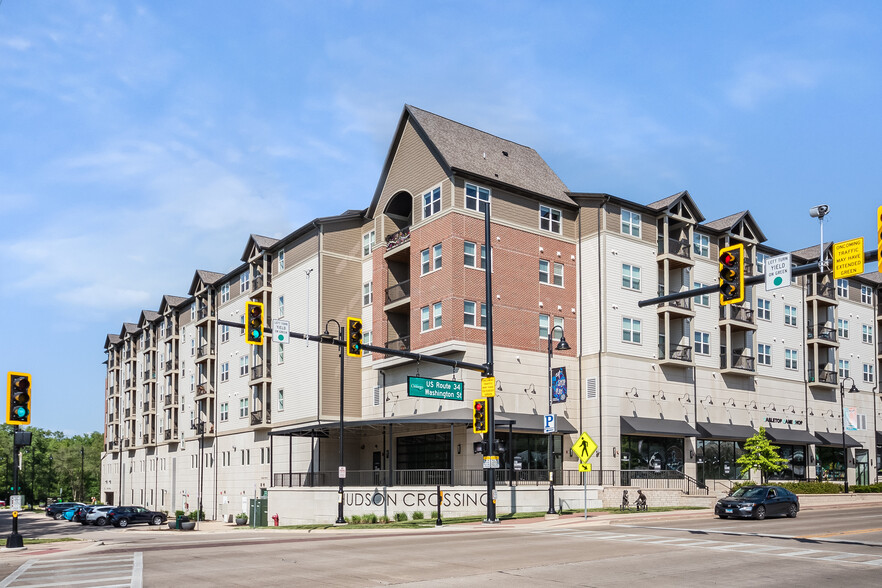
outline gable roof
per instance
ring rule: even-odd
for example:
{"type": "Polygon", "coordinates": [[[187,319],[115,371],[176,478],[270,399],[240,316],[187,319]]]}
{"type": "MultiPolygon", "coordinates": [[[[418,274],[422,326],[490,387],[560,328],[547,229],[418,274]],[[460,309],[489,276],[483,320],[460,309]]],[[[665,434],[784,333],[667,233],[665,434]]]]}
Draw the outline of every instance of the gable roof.
{"type": "Polygon", "coordinates": [[[745,210],[701,225],[701,227],[722,233],[729,232],[741,222],[748,224],[758,243],[766,242],[766,238],[753,217],[749,210],[745,210]]]}
{"type": "Polygon", "coordinates": [[[118,335],[114,334],[108,334],[105,341],[105,349],[120,343],[122,339],[118,335]]]}
{"type": "Polygon", "coordinates": [[[248,240],[244,251],[241,257],[241,261],[248,261],[252,247],[252,245],[256,245],[260,251],[265,250],[270,248],[277,243],[278,243],[279,239],[253,234],[251,234],[248,240]]]}
{"type": "Polygon", "coordinates": [[[211,286],[218,281],[224,278],[225,274],[203,270],[197,270],[194,275],[193,279],[192,279],[190,288],[188,292],[191,296],[194,294],[200,281],[207,286],[211,286]]]}
{"type": "Polygon", "coordinates": [[[568,188],[535,150],[409,105],[405,105],[381,174],[368,215],[372,217],[384,186],[406,124],[409,120],[416,131],[440,164],[448,176],[459,173],[484,179],[489,182],[513,187],[561,204],[575,206],[575,202],[567,195],[568,188]]]}
{"type": "Polygon", "coordinates": [[[152,322],[160,317],[159,313],[154,311],[148,310],[142,310],[141,314],[139,318],[138,325],[142,325],[148,322],[152,322]]]}
{"type": "Polygon", "coordinates": [[[181,305],[187,302],[190,298],[170,295],[164,295],[160,304],[159,309],[160,314],[164,312],[166,308],[176,308],[181,305]]]}
{"type": "Polygon", "coordinates": [[[705,218],[686,189],[678,193],[646,205],[649,208],[657,211],[668,210],[675,206],[679,202],[684,201],[688,209],[692,211],[695,216],[695,221],[699,223],[703,222],[705,218]]]}

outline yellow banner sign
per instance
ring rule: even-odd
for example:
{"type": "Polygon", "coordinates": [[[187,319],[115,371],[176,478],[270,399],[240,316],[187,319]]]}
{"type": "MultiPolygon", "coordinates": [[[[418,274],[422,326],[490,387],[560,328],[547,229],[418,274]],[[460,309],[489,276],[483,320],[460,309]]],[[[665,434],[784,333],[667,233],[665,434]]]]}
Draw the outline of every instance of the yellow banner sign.
{"type": "Polygon", "coordinates": [[[847,241],[833,244],[834,279],[838,279],[861,274],[864,272],[864,262],[863,237],[847,241]]]}
{"type": "Polygon", "coordinates": [[[496,382],[495,377],[486,377],[481,379],[481,392],[483,397],[495,397],[496,387],[496,382]]]}

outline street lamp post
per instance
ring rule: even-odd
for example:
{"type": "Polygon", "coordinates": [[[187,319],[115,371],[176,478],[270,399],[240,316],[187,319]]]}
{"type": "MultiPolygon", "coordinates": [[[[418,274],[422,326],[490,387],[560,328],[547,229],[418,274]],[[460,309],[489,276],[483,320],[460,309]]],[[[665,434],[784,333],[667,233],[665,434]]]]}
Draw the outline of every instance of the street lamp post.
{"type": "Polygon", "coordinates": [[[202,497],[203,492],[204,442],[205,423],[203,420],[201,406],[197,408],[198,419],[192,426],[200,436],[198,463],[199,463],[198,482],[197,515],[197,527],[203,514],[202,497]]]}
{"type": "Polygon", "coordinates": [[[85,447],[81,446],[81,468],[80,491],[80,500],[84,502],[84,448],[85,447]]]}
{"type": "Polygon", "coordinates": [[[336,524],[345,524],[344,514],[344,479],[342,474],[344,463],[344,356],[345,341],[344,334],[344,329],[336,319],[331,319],[326,322],[323,336],[330,337],[328,329],[328,325],[333,322],[337,325],[339,333],[338,341],[340,366],[339,407],[339,461],[338,478],[339,482],[338,489],[338,514],[336,524]]]}
{"type": "MultiPolygon", "coordinates": [[[[552,414],[553,404],[552,377],[552,368],[551,364],[553,353],[552,341],[555,330],[560,328],[561,332],[561,337],[554,349],[561,351],[569,350],[570,348],[564,337],[563,328],[561,325],[557,325],[549,330],[547,353],[548,362],[547,369],[549,414],[552,414]]],[[[554,468],[553,441],[553,433],[549,433],[547,441],[547,456],[549,476],[549,505],[547,514],[556,514],[554,499],[554,468]]]]}
{"type": "Polygon", "coordinates": [[[845,382],[847,380],[851,380],[851,388],[847,391],[850,393],[854,393],[859,392],[852,377],[844,377],[840,383],[840,394],[841,416],[842,439],[843,461],[844,485],[845,494],[849,492],[848,473],[847,474],[848,465],[845,426],[844,408],[845,382]]]}

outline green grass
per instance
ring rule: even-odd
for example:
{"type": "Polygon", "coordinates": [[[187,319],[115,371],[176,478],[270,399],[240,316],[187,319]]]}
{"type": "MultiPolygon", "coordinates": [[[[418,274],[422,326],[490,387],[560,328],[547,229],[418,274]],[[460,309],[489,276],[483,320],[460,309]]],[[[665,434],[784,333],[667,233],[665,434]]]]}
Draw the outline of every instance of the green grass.
{"type": "Polygon", "coordinates": [[[23,544],[28,545],[37,544],[52,543],[63,542],[78,541],[82,541],[81,539],[68,537],[62,538],[55,538],[33,539],[29,539],[27,538],[23,539],[23,544]]]}

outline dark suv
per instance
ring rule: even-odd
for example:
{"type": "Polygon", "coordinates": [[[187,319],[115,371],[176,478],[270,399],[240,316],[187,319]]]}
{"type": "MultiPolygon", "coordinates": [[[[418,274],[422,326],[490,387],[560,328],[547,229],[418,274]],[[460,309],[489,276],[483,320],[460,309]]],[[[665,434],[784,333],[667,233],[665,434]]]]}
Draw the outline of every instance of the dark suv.
{"type": "Polygon", "coordinates": [[[61,520],[63,512],[69,509],[83,506],[87,506],[85,504],[78,502],[57,502],[46,507],[46,515],[54,518],[57,520],[61,520]]]}
{"type": "Polygon", "coordinates": [[[119,506],[107,512],[107,522],[117,527],[126,527],[131,524],[144,523],[151,525],[159,525],[167,521],[167,515],[161,512],[153,511],[148,510],[142,507],[134,506],[119,506]]]}

